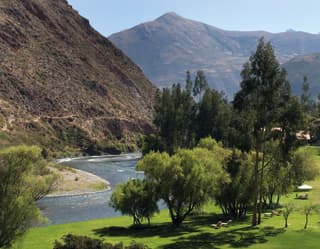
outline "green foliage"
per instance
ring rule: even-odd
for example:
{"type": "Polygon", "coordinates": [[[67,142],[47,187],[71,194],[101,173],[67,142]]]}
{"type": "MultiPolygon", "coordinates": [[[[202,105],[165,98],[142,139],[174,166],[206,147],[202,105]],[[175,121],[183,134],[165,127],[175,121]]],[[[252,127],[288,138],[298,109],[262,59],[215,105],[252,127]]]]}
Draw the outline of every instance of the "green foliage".
{"type": "Polygon", "coordinates": [[[280,200],[281,196],[287,194],[294,189],[293,181],[291,175],[291,170],[292,166],[290,162],[284,159],[282,152],[279,146],[279,140],[275,139],[271,141],[268,141],[265,146],[265,154],[264,158],[265,162],[264,173],[262,185],[262,195],[264,206],[270,208],[278,207],[280,204],[280,200]]]}
{"type": "Polygon", "coordinates": [[[307,76],[304,76],[303,78],[302,89],[302,93],[300,97],[301,104],[305,113],[305,114],[310,115],[316,114],[316,105],[315,101],[311,98],[310,87],[307,76]]]}
{"type": "Polygon", "coordinates": [[[242,218],[246,216],[248,208],[252,202],[252,166],[253,162],[251,154],[243,153],[237,150],[234,150],[232,154],[228,156],[228,157],[224,163],[224,167],[225,171],[229,174],[231,181],[228,183],[222,184],[217,190],[215,194],[215,198],[216,202],[219,206],[225,216],[236,218],[242,218]]]}
{"type": "Polygon", "coordinates": [[[42,160],[40,148],[34,147],[19,146],[6,149],[0,151],[0,222],[0,248],[10,246],[12,242],[22,235],[31,225],[40,220],[40,212],[36,206],[35,201],[42,197],[49,191],[56,178],[50,174],[46,166],[46,163],[42,160]]]}
{"type": "MultiPolygon", "coordinates": [[[[263,185],[264,171],[267,164],[268,151],[266,145],[270,141],[274,139],[273,133],[273,127],[280,127],[281,139],[279,139],[279,148],[285,149],[286,152],[290,151],[292,143],[282,143],[288,137],[293,138],[287,134],[295,134],[294,128],[299,121],[295,116],[292,117],[288,111],[292,109],[292,100],[289,83],[286,78],[286,73],[284,69],[281,69],[277,60],[270,42],[266,43],[262,37],[258,43],[256,51],[250,58],[248,62],[245,64],[241,73],[242,78],[240,91],[236,94],[233,102],[233,106],[237,114],[243,117],[239,120],[245,122],[235,123],[240,126],[239,130],[245,130],[245,134],[251,134],[248,138],[251,140],[249,149],[253,149],[255,154],[254,173],[253,171],[254,179],[253,183],[254,189],[253,194],[253,211],[252,226],[261,222],[261,204],[263,196],[263,185]]],[[[283,159],[288,161],[287,155],[288,153],[283,153],[283,159]]]]}
{"type": "Polygon", "coordinates": [[[199,148],[206,149],[211,153],[211,157],[215,158],[215,160],[221,164],[224,162],[226,158],[230,155],[231,151],[223,147],[222,143],[216,141],[216,140],[209,136],[210,137],[203,138],[200,140],[197,146],[199,148]]]}
{"type": "Polygon", "coordinates": [[[194,209],[199,207],[208,201],[221,182],[228,181],[228,177],[224,172],[221,165],[221,156],[215,157],[213,153],[207,149],[201,148],[196,148],[192,150],[182,149],[172,156],[166,153],[152,152],[146,155],[143,159],[138,162],[137,169],[145,171],[145,179],[156,187],[159,197],[164,200],[169,210],[170,216],[173,224],[179,226],[184,220],[194,209]]]}
{"type": "Polygon", "coordinates": [[[173,85],[171,89],[167,88],[162,91],[157,92],[155,103],[155,110],[154,123],[158,130],[157,135],[150,135],[145,137],[143,145],[143,154],[153,151],[165,151],[172,155],[180,148],[193,148],[201,138],[211,136],[219,141],[227,142],[227,133],[231,114],[231,110],[223,93],[220,93],[214,90],[210,90],[207,85],[203,71],[198,71],[193,88],[194,93],[200,96],[197,104],[191,94],[191,89],[193,85],[189,70],[187,73],[186,88],[182,90],[179,84],[173,85]]]}
{"type": "Polygon", "coordinates": [[[295,207],[294,203],[290,202],[285,204],[284,203],[282,210],[283,215],[285,222],[285,228],[289,227],[288,226],[288,221],[289,215],[296,209],[296,205],[295,207]]]}
{"type": "Polygon", "coordinates": [[[143,180],[137,179],[133,179],[121,184],[117,185],[116,189],[113,191],[109,205],[117,211],[119,211],[123,214],[127,214],[133,217],[133,224],[138,225],[146,218],[150,225],[150,219],[155,213],[159,211],[157,204],[158,199],[155,191],[153,185],[143,180]]]}
{"type": "Polygon", "coordinates": [[[163,146],[164,150],[172,154],[179,148],[190,148],[195,144],[193,131],[194,129],[193,121],[194,121],[196,112],[195,103],[192,97],[188,91],[182,90],[179,84],[177,85],[173,85],[171,90],[169,89],[164,89],[162,93],[158,92],[157,94],[155,106],[155,114],[154,123],[158,129],[159,140],[163,146]]]}
{"type": "Polygon", "coordinates": [[[305,222],[304,229],[307,229],[308,224],[309,220],[309,216],[313,213],[319,213],[319,204],[314,203],[310,202],[306,204],[305,204],[303,208],[302,209],[303,212],[305,216],[305,222]]]}
{"type": "Polygon", "coordinates": [[[193,88],[193,82],[191,78],[190,72],[189,69],[186,73],[186,90],[189,95],[190,95],[193,88]]]}
{"type": "Polygon", "coordinates": [[[227,132],[230,120],[231,114],[231,110],[224,95],[214,90],[207,89],[204,94],[202,99],[199,104],[198,114],[196,119],[197,123],[197,129],[196,133],[197,135],[197,139],[203,138],[209,136],[209,135],[219,141],[223,141],[226,143],[227,132]]]}
{"type": "Polygon", "coordinates": [[[298,186],[308,180],[312,180],[316,178],[319,174],[319,166],[316,158],[313,152],[304,148],[300,149],[298,149],[294,154],[293,159],[290,178],[292,179],[295,186],[298,186]]]}
{"type": "Polygon", "coordinates": [[[299,143],[296,136],[297,131],[304,129],[305,127],[304,115],[302,107],[297,97],[291,97],[285,101],[284,107],[280,110],[279,127],[281,127],[281,132],[278,132],[278,138],[280,141],[279,146],[280,144],[280,149],[281,155],[284,160],[291,161],[290,157],[292,156],[292,151],[298,147],[299,143]]]}
{"type": "Polygon", "coordinates": [[[162,141],[161,142],[161,137],[154,134],[150,134],[150,135],[145,136],[143,140],[142,149],[142,154],[144,155],[151,151],[157,151],[161,152],[164,151],[164,147],[165,147],[162,141]]]}
{"type": "Polygon", "coordinates": [[[56,241],[55,241],[53,249],[148,249],[148,247],[140,243],[136,243],[133,240],[129,246],[124,246],[123,243],[118,243],[114,245],[102,241],[98,239],[91,238],[86,236],[83,236],[68,234],[62,237],[63,243],[56,241]]]}
{"type": "Polygon", "coordinates": [[[100,240],[91,238],[86,236],[78,236],[70,234],[69,234],[67,235],[66,235],[62,238],[64,243],[64,244],[58,241],[55,241],[53,249],[107,249],[120,248],[116,245],[114,248],[111,244],[104,243],[100,240]]]}
{"type": "Polygon", "coordinates": [[[204,72],[202,70],[198,70],[200,71],[197,71],[194,83],[193,90],[193,95],[194,97],[199,96],[198,101],[200,102],[202,99],[202,95],[205,90],[208,89],[208,85],[204,72]]]}

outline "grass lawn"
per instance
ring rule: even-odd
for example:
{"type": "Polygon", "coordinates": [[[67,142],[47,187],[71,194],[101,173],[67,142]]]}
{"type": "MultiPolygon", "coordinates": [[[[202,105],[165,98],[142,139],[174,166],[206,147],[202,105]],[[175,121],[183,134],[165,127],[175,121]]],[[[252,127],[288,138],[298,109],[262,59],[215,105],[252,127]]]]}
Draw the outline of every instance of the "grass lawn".
{"type": "MultiPolygon", "coordinates": [[[[181,228],[173,228],[170,224],[169,214],[167,210],[163,210],[160,214],[153,218],[151,227],[133,228],[129,228],[132,223],[131,218],[125,216],[119,217],[58,225],[34,228],[29,231],[23,239],[15,244],[14,249],[52,249],[54,240],[59,239],[65,234],[70,233],[81,235],[85,235],[99,238],[109,242],[117,242],[122,241],[127,245],[133,240],[147,244],[150,248],[177,249],[199,248],[202,249],[232,248],[269,249],[296,249],[319,248],[320,242],[320,214],[312,214],[309,218],[309,223],[308,228],[304,230],[305,217],[301,211],[295,211],[289,217],[289,227],[284,230],[284,220],[282,216],[270,217],[264,217],[261,225],[252,229],[250,225],[250,217],[246,220],[234,222],[228,227],[217,229],[210,227],[210,224],[215,223],[221,219],[219,209],[210,204],[205,210],[205,214],[193,216],[186,221],[181,228]]],[[[294,202],[296,206],[301,208],[309,201],[315,202],[319,201],[320,193],[320,177],[314,181],[307,183],[315,188],[309,193],[309,200],[296,200],[294,192],[282,200],[294,202]]],[[[318,148],[310,147],[319,163],[318,148]]]]}

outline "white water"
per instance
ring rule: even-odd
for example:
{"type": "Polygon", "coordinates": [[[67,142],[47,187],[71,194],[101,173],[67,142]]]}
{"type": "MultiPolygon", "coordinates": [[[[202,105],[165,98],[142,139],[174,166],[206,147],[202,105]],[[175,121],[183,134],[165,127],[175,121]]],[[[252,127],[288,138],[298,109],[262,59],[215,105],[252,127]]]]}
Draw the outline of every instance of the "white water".
{"type": "Polygon", "coordinates": [[[120,213],[116,213],[113,208],[109,207],[109,201],[112,193],[112,189],[119,183],[124,182],[131,178],[139,178],[144,173],[139,171],[135,171],[135,166],[141,155],[140,153],[134,153],[130,154],[125,154],[114,156],[101,156],[89,157],[67,158],[57,160],[57,162],[66,164],[71,167],[86,171],[96,175],[110,182],[111,190],[101,192],[82,195],[44,198],[37,203],[44,215],[49,219],[49,224],[56,224],[72,222],[107,217],[117,216],[120,213]]]}

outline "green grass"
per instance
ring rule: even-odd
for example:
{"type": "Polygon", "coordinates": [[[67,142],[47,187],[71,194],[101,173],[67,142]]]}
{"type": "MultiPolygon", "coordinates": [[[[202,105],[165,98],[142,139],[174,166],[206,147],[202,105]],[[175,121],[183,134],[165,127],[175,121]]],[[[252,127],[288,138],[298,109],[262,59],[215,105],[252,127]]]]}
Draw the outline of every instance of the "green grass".
{"type": "Polygon", "coordinates": [[[99,191],[107,189],[108,185],[107,183],[93,183],[95,184],[91,184],[90,187],[92,189],[96,191],[99,191]]]}
{"type": "MultiPolygon", "coordinates": [[[[169,215],[167,210],[160,211],[160,214],[153,218],[151,227],[133,228],[129,226],[132,224],[131,218],[125,216],[105,219],[91,220],[89,221],[33,228],[26,235],[26,236],[15,245],[13,249],[52,249],[54,240],[59,239],[65,234],[70,233],[95,237],[114,243],[122,241],[127,245],[133,240],[144,243],[154,249],[158,248],[165,249],[183,249],[194,248],[207,249],[211,248],[216,249],[238,248],[261,249],[299,249],[318,248],[320,243],[320,214],[312,214],[309,218],[309,224],[307,230],[303,230],[305,218],[301,211],[295,211],[289,217],[289,227],[284,230],[284,220],[282,216],[263,218],[261,225],[255,228],[250,227],[250,217],[246,220],[234,222],[227,228],[215,229],[209,226],[221,219],[219,209],[209,204],[205,209],[204,214],[192,216],[185,222],[181,228],[173,228],[170,223],[169,215]]],[[[318,202],[320,195],[320,178],[307,183],[315,188],[309,193],[309,200],[296,200],[294,192],[281,200],[294,202],[297,207],[301,208],[308,202],[318,202]]],[[[317,159],[316,161],[320,163],[319,151],[318,147],[310,147],[303,149],[311,150],[317,159]]]]}

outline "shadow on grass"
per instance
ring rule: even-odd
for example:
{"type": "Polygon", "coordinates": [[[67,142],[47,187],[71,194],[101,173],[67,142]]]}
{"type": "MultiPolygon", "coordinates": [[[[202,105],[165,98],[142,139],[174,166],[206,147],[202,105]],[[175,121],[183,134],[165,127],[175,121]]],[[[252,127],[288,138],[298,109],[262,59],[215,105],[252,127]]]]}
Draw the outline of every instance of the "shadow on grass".
{"type": "Polygon", "coordinates": [[[181,227],[173,227],[171,223],[164,223],[147,226],[148,225],[126,227],[114,226],[101,228],[93,230],[95,234],[101,237],[108,236],[119,236],[137,238],[145,238],[154,236],[158,236],[162,238],[179,237],[174,239],[172,243],[161,246],[162,249],[187,249],[191,248],[206,249],[217,249],[226,246],[234,248],[244,247],[248,247],[254,244],[266,243],[270,237],[273,237],[285,232],[285,229],[281,228],[267,227],[256,227],[248,226],[248,219],[238,220],[235,222],[235,226],[233,228],[232,222],[230,227],[218,229],[214,229],[209,225],[215,224],[220,220],[225,221],[228,219],[220,215],[210,214],[205,214],[199,215],[190,216],[181,227]],[[203,227],[211,227],[205,231],[204,231],[203,227]]]}
{"type": "Polygon", "coordinates": [[[282,229],[272,228],[274,227],[254,228],[249,226],[236,229],[233,229],[224,231],[220,230],[216,232],[207,232],[185,237],[182,237],[178,239],[173,243],[162,246],[161,248],[166,249],[177,249],[190,248],[207,249],[211,248],[216,249],[220,248],[222,246],[228,245],[234,248],[244,247],[248,247],[254,244],[265,243],[268,237],[276,236],[286,231],[282,229]]]}
{"type": "Polygon", "coordinates": [[[151,226],[146,225],[126,227],[114,226],[106,227],[93,230],[95,234],[101,237],[108,236],[118,236],[139,237],[152,237],[150,236],[168,237],[181,236],[187,234],[198,232],[198,230],[192,227],[183,225],[180,227],[173,227],[171,223],[163,223],[165,224],[153,225],[149,225],[151,226]]]}
{"type": "MultiPolygon", "coordinates": [[[[188,217],[185,223],[192,226],[210,226],[211,224],[215,224],[219,221],[227,222],[227,221],[231,219],[232,221],[232,218],[223,216],[222,214],[210,213],[206,214],[204,214],[196,215],[192,216],[192,215],[188,217]]],[[[238,225],[241,224],[248,224],[248,222],[249,218],[248,217],[241,219],[237,219],[236,222],[238,225]]]]}

